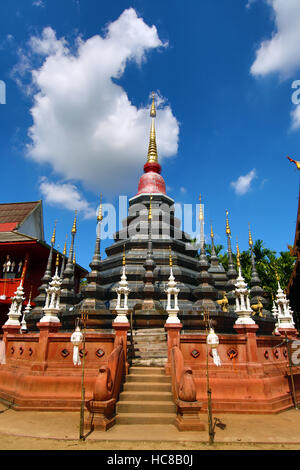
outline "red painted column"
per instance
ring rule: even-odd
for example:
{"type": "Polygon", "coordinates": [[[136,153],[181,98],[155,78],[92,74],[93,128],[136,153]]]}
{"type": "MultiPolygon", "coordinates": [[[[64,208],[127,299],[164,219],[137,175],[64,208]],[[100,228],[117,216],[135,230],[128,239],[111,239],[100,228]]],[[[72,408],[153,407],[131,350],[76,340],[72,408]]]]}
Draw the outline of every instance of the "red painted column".
{"type": "Polygon", "coordinates": [[[50,334],[57,333],[61,326],[61,323],[51,323],[53,322],[45,323],[40,322],[36,324],[40,331],[39,336],[38,349],[37,358],[36,362],[32,366],[32,370],[41,371],[45,371],[47,368],[48,351],[49,339],[50,334]]]}
{"type": "Polygon", "coordinates": [[[175,346],[179,347],[180,349],[180,332],[182,328],[183,325],[181,323],[167,324],[166,322],[165,327],[166,332],[167,330],[167,336],[168,356],[168,360],[165,367],[166,375],[170,375],[171,373],[171,349],[175,346]]]}
{"type": "Polygon", "coordinates": [[[122,339],[123,345],[125,362],[126,370],[126,374],[128,374],[129,366],[128,362],[127,361],[127,333],[130,327],[130,323],[118,323],[114,322],[113,321],[112,326],[115,330],[115,335],[114,346],[118,343],[119,339],[122,339]]]}
{"type": "Polygon", "coordinates": [[[234,325],[234,329],[236,330],[238,334],[242,334],[246,336],[247,341],[246,346],[246,352],[248,371],[250,373],[257,373],[262,367],[258,360],[257,342],[256,337],[257,330],[259,329],[259,326],[255,324],[256,325],[234,325]]]}

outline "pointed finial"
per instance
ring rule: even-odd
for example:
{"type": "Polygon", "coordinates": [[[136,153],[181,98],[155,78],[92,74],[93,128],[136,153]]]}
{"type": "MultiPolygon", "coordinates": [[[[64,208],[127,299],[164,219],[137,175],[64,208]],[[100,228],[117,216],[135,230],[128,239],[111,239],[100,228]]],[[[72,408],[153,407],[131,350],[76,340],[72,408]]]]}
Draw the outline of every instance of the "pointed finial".
{"type": "Polygon", "coordinates": [[[56,267],[60,266],[59,265],[59,252],[57,252],[56,261],[56,267]]]}
{"type": "Polygon", "coordinates": [[[228,210],[226,210],[226,234],[230,236],[231,235],[231,231],[228,218],[228,210]]]}
{"type": "Polygon", "coordinates": [[[279,276],[276,268],[275,271],[275,276],[278,283],[279,281],[279,276]]]}
{"type": "Polygon", "coordinates": [[[172,267],[173,265],[172,255],[171,246],[169,246],[169,266],[172,267]]]}
{"type": "Polygon", "coordinates": [[[55,221],[55,224],[52,236],[51,241],[52,246],[54,246],[56,237],[56,227],[57,221],[55,221]]]}
{"type": "Polygon", "coordinates": [[[155,94],[156,93],[152,92],[152,104],[150,112],[150,117],[155,118],[156,116],[155,100],[155,94]]]}
{"type": "Polygon", "coordinates": [[[200,205],[199,214],[199,221],[203,221],[204,219],[203,211],[201,201],[201,193],[199,196],[200,205]]]}
{"type": "Polygon", "coordinates": [[[77,210],[75,210],[75,214],[72,230],[72,234],[76,234],[77,230],[77,210]]]}
{"type": "Polygon", "coordinates": [[[151,220],[152,218],[152,195],[150,195],[150,203],[148,215],[148,220],[151,220]]]}
{"type": "Polygon", "coordinates": [[[63,254],[65,256],[67,252],[67,234],[66,236],[66,240],[64,245],[63,254]]]}
{"type": "Polygon", "coordinates": [[[102,192],[100,195],[100,202],[98,214],[97,219],[98,222],[101,222],[103,220],[102,207],[102,192]]]}
{"type": "Polygon", "coordinates": [[[250,227],[250,222],[249,225],[249,246],[252,251],[253,243],[250,227]]]}
{"type": "Polygon", "coordinates": [[[237,252],[237,266],[240,267],[240,251],[238,243],[238,238],[237,240],[236,246],[237,252]]]}
{"type": "Polygon", "coordinates": [[[212,223],[211,225],[211,238],[214,238],[214,235],[212,223]]]}
{"type": "Polygon", "coordinates": [[[150,115],[152,119],[150,134],[150,138],[149,143],[147,161],[149,163],[158,162],[158,156],[157,152],[156,139],[155,128],[154,119],[156,116],[155,104],[154,99],[154,93],[152,93],[152,104],[150,112],[150,115]]]}
{"type": "Polygon", "coordinates": [[[124,243],[123,250],[123,258],[122,263],[124,267],[126,264],[126,260],[125,249],[125,245],[124,243]]]}

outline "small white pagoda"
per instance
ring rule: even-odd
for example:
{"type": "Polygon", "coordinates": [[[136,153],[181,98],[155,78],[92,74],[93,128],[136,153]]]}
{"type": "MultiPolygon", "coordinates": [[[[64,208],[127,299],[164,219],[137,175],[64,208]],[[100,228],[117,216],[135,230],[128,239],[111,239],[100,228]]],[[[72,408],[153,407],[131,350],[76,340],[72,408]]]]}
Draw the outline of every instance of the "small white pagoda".
{"type": "Polygon", "coordinates": [[[128,283],[126,273],[126,265],[125,250],[124,246],[123,257],[123,265],[121,279],[118,287],[116,291],[117,293],[117,300],[116,309],[117,315],[114,321],[116,323],[128,323],[128,317],[127,319],[128,309],[128,298],[130,291],[128,287],[128,283]]]}
{"type": "Polygon", "coordinates": [[[170,273],[167,286],[169,286],[164,290],[167,294],[167,305],[166,310],[168,314],[168,317],[166,321],[167,324],[176,324],[181,323],[177,315],[179,311],[178,300],[178,295],[180,290],[177,286],[173,272],[173,265],[172,258],[171,247],[169,247],[170,253],[169,255],[170,273]]]}
{"type": "Polygon", "coordinates": [[[247,285],[242,274],[240,262],[240,251],[237,243],[237,256],[238,276],[236,280],[235,287],[236,305],[235,312],[238,316],[237,321],[236,319],[235,325],[255,325],[255,321],[253,320],[251,316],[253,312],[250,305],[249,292],[247,285]]]}
{"type": "Polygon", "coordinates": [[[46,296],[45,305],[43,309],[44,315],[39,322],[44,323],[60,323],[58,316],[60,309],[60,296],[62,280],[58,274],[59,258],[59,254],[57,254],[56,265],[56,270],[54,275],[51,280],[47,289],[46,290],[46,296]]]}

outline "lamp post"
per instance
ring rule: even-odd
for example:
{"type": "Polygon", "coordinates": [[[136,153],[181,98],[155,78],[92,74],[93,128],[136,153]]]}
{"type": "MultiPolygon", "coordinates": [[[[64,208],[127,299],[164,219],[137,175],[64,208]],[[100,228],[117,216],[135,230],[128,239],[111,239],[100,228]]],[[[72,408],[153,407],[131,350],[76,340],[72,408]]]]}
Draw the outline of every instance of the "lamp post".
{"type": "Polygon", "coordinates": [[[82,365],[81,384],[81,398],[80,415],[79,438],[81,440],[85,440],[84,431],[84,417],[85,395],[84,379],[85,367],[85,343],[86,323],[88,316],[87,312],[81,312],[81,320],[83,323],[83,332],[81,332],[79,325],[79,318],[77,318],[76,323],[76,327],[74,332],[71,337],[71,341],[74,347],[73,354],[73,361],[74,365],[82,365]],[[79,347],[81,343],[83,345],[82,352],[82,363],[80,360],[80,356],[79,347]]]}
{"type": "Polygon", "coordinates": [[[208,420],[209,442],[211,446],[214,442],[214,438],[215,434],[212,415],[212,409],[211,396],[212,392],[210,386],[209,378],[208,355],[209,354],[208,350],[210,345],[212,349],[213,358],[215,365],[220,366],[221,364],[220,358],[217,351],[217,347],[219,343],[219,339],[212,328],[211,323],[209,316],[209,312],[203,312],[204,319],[206,331],[206,368],[207,390],[207,398],[208,420]],[[209,327],[209,332],[207,331],[209,327]]]}

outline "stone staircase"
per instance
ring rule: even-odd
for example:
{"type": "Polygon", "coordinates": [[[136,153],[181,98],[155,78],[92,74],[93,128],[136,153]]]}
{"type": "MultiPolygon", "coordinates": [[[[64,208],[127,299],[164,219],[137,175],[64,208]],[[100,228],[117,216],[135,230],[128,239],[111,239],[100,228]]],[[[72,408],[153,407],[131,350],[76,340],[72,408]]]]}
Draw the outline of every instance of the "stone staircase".
{"type": "Polygon", "coordinates": [[[162,328],[156,328],[154,329],[145,329],[133,330],[132,337],[130,331],[128,334],[128,360],[131,365],[136,366],[164,366],[167,361],[167,357],[168,353],[167,348],[167,336],[165,330],[162,328]]]}
{"type": "Polygon", "coordinates": [[[116,424],[146,424],[162,425],[169,424],[173,424],[176,417],[176,408],[173,399],[171,387],[171,377],[165,376],[165,371],[163,367],[130,367],[129,374],[127,375],[123,390],[120,395],[116,411],[117,411],[116,424]]]}

